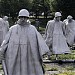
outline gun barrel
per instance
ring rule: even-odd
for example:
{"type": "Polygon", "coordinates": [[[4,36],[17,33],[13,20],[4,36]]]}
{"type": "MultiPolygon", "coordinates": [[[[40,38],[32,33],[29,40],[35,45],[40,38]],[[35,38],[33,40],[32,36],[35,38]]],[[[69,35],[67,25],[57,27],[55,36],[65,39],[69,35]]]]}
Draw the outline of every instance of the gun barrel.
{"type": "Polygon", "coordinates": [[[2,60],[2,64],[4,73],[4,75],[7,75],[7,71],[5,63],[5,60],[2,60]]]}

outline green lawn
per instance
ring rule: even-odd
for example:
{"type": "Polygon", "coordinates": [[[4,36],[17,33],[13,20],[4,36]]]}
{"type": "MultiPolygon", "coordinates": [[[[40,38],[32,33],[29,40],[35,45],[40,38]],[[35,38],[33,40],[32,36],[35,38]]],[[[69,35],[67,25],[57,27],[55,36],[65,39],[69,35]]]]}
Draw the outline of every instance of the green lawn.
{"type": "MultiPolygon", "coordinates": [[[[61,64],[55,63],[52,63],[48,64],[44,64],[44,68],[46,72],[46,74],[44,75],[75,75],[75,63],[64,63],[60,65],[61,64]]],[[[64,54],[58,55],[58,60],[75,60],[75,50],[71,50],[71,54],[65,54],[67,55],[64,54]]],[[[55,60],[56,56],[55,55],[51,55],[50,58],[51,58],[50,61],[51,61],[55,60]]],[[[46,54],[44,57],[44,60],[48,60],[48,56],[46,54]]]]}
{"type": "MultiPolygon", "coordinates": [[[[71,54],[64,54],[58,55],[57,59],[58,57],[58,60],[65,60],[66,59],[71,60],[75,60],[75,50],[71,50],[71,54]]],[[[50,60],[55,60],[56,56],[57,55],[51,55],[50,58],[50,60]]],[[[48,57],[49,56],[45,55],[44,56],[45,61],[47,59],[48,61],[48,57]]]]}
{"type": "Polygon", "coordinates": [[[75,75],[75,67],[74,63],[69,63],[65,64],[65,63],[61,65],[60,65],[56,63],[52,63],[48,64],[44,64],[44,68],[46,72],[45,75],[75,75]]]}

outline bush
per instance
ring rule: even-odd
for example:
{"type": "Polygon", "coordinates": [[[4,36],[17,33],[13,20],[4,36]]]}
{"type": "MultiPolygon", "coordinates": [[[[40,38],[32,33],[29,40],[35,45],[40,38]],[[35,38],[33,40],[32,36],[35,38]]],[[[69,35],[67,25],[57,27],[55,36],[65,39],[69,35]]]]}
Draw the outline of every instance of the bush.
{"type": "Polygon", "coordinates": [[[58,74],[59,75],[75,75],[75,72],[66,72],[58,74]]]}

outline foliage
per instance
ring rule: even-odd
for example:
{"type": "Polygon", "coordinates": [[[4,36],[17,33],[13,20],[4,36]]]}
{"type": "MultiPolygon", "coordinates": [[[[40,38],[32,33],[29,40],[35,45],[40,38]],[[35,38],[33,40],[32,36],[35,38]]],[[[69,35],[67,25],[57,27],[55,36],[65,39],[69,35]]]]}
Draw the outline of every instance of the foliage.
{"type": "Polygon", "coordinates": [[[75,14],[74,16],[75,12],[75,9],[74,11],[75,5],[75,0],[0,0],[0,15],[5,15],[15,18],[13,17],[17,17],[18,13],[19,10],[23,8],[25,8],[29,10],[29,11],[34,13],[38,16],[39,15],[43,12],[44,12],[44,16],[47,17],[48,14],[52,12],[52,13],[58,11],[62,12],[63,18],[65,18],[69,15],[72,15],[75,19],[75,14]]]}
{"type": "Polygon", "coordinates": [[[57,71],[59,70],[55,67],[54,67],[49,70],[50,71],[57,71]]]}
{"type": "Polygon", "coordinates": [[[72,72],[68,71],[70,72],[66,72],[58,74],[59,75],[75,75],[75,72],[72,72]]]}
{"type": "Polygon", "coordinates": [[[12,18],[17,17],[18,13],[19,10],[23,8],[27,8],[29,10],[31,6],[31,0],[1,0],[0,3],[0,14],[3,15],[11,16],[12,18]]]}
{"type": "Polygon", "coordinates": [[[56,67],[50,67],[49,65],[45,64],[43,64],[44,69],[47,71],[58,71],[58,68],[56,67]]]}
{"type": "Polygon", "coordinates": [[[58,11],[62,12],[63,18],[65,18],[69,15],[72,15],[75,19],[75,8],[74,10],[75,6],[75,0],[52,0],[51,3],[53,10],[54,11],[58,11]]]}
{"type": "Polygon", "coordinates": [[[74,67],[72,66],[68,66],[66,67],[67,71],[72,70],[74,70],[74,67]]]}
{"type": "MultiPolygon", "coordinates": [[[[61,54],[57,56],[58,60],[63,60],[67,59],[70,60],[74,60],[75,58],[75,53],[74,55],[75,51],[75,50],[70,50],[73,52],[70,54],[61,54]]],[[[51,60],[55,60],[56,59],[56,55],[51,55],[50,58],[51,60]]],[[[47,59],[47,55],[46,56],[45,54],[44,59],[47,59]]]]}
{"type": "Polygon", "coordinates": [[[42,12],[44,12],[44,16],[47,16],[50,10],[50,0],[33,0],[32,5],[33,5],[31,10],[35,13],[36,13],[36,19],[39,14],[40,16],[42,12]]]}

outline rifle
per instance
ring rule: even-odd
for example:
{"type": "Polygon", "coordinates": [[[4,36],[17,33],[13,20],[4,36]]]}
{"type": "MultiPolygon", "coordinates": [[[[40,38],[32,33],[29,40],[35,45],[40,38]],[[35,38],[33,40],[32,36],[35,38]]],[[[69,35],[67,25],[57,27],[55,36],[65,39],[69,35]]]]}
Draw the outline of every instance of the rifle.
{"type": "Polygon", "coordinates": [[[4,73],[4,75],[8,75],[7,72],[5,61],[6,60],[2,60],[2,64],[4,73]]]}

